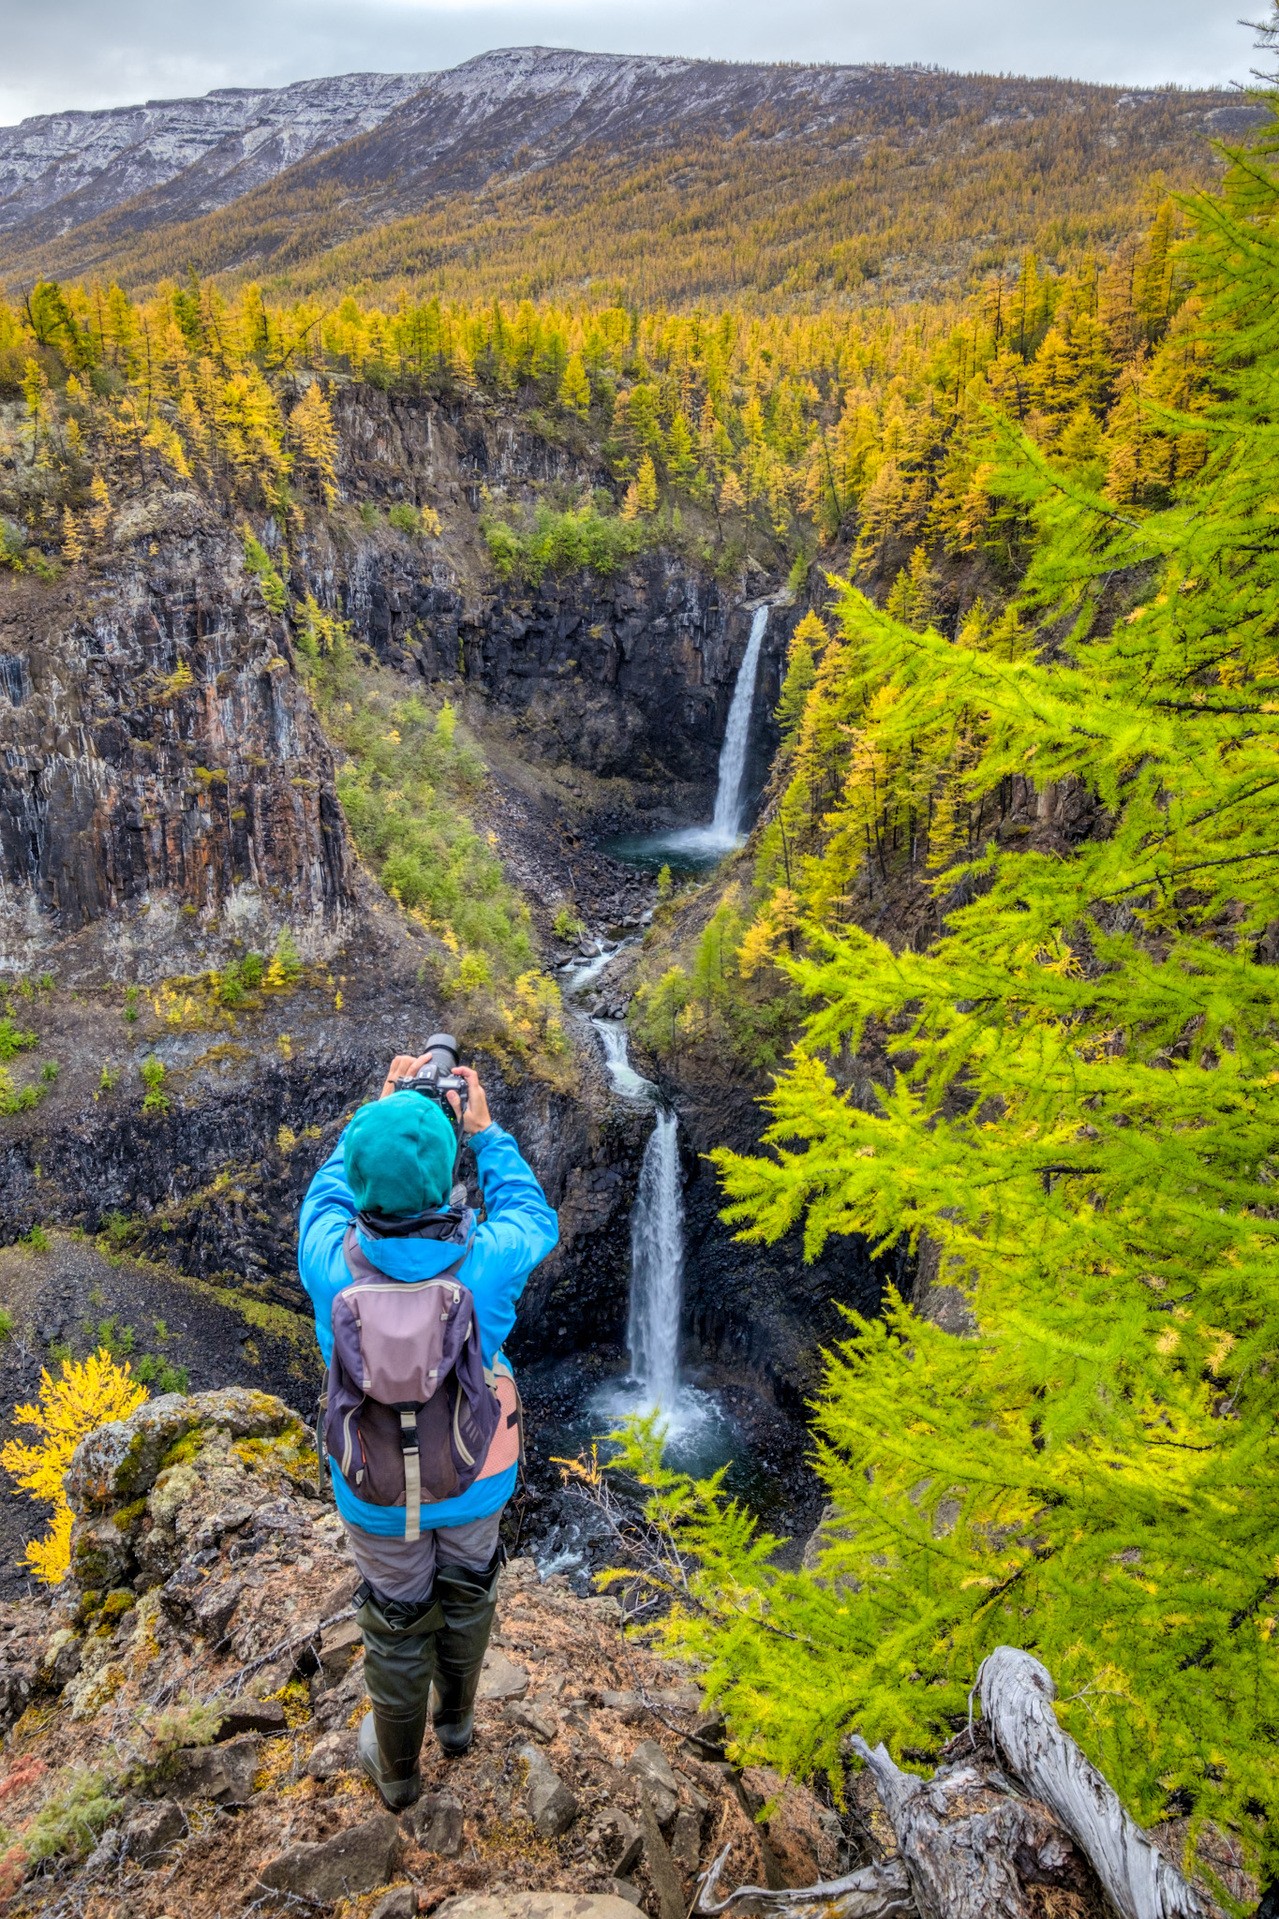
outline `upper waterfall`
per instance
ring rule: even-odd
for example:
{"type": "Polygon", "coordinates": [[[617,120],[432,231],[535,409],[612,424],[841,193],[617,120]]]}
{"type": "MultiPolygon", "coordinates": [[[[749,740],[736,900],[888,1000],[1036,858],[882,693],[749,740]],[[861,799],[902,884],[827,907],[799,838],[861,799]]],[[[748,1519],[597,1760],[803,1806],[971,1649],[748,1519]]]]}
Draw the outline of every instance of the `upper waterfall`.
{"type": "Polygon", "coordinates": [[[760,655],[771,609],[769,602],[755,607],[745,651],[735,681],[718,762],[717,787],[712,820],[707,824],[640,836],[620,836],[603,844],[615,857],[654,869],[670,858],[675,865],[695,867],[711,865],[740,845],[747,827],[743,819],[747,795],[747,773],[760,655]]]}
{"type": "Polygon", "coordinates": [[[755,609],[747,645],[735,684],[719,761],[717,791],[713,817],[709,831],[711,839],[728,847],[734,847],[742,836],[742,815],[750,733],[760,652],[771,608],[766,602],[755,609]]]}

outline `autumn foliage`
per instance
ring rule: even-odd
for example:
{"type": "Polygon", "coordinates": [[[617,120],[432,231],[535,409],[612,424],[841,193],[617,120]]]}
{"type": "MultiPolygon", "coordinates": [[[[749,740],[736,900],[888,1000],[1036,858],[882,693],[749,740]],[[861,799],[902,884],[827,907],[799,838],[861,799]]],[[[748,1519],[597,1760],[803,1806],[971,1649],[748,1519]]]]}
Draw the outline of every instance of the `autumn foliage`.
{"type": "Polygon", "coordinates": [[[147,1390],[133,1380],[128,1362],[117,1362],[102,1348],[80,1361],[64,1359],[57,1380],[42,1369],[38,1403],[17,1406],[14,1415],[15,1424],[33,1429],[38,1438],[31,1443],[15,1437],[0,1448],[0,1464],[14,1479],[16,1489],[53,1508],[47,1535],[27,1543],[23,1560],[40,1582],[55,1586],[65,1578],[69,1569],[73,1514],[65,1495],[65,1475],[79,1441],[103,1424],[128,1417],[149,1398],[147,1390]]]}

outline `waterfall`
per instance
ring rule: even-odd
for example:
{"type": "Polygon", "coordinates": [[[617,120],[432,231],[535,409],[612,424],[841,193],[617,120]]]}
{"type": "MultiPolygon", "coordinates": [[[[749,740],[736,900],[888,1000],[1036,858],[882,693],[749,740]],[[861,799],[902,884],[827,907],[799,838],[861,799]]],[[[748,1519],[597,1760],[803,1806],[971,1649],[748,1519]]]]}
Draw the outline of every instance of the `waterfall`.
{"type": "Polygon", "coordinates": [[[769,604],[762,604],[754,613],[747,645],[736,680],[719,760],[717,791],[710,836],[713,841],[734,847],[741,838],[743,795],[759,657],[770,611],[769,604]]]}
{"type": "Polygon", "coordinates": [[[627,1028],[623,1022],[596,1017],[591,1022],[601,1041],[607,1073],[614,1090],[624,1098],[654,1100],[657,1090],[652,1083],[634,1070],[629,1061],[627,1028]]]}
{"type": "Polygon", "coordinates": [[[602,1044],[606,1068],[615,1091],[627,1099],[646,1101],[655,1108],[653,1128],[645,1148],[631,1221],[631,1267],[628,1322],[628,1342],[632,1375],[641,1387],[646,1408],[659,1407],[668,1417],[677,1410],[679,1337],[683,1287],[684,1219],[677,1114],[659,1104],[658,1088],[634,1070],[629,1061],[627,1028],[622,1022],[596,1018],[591,1022],[602,1044]]]}
{"type": "Polygon", "coordinates": [[[671,1412],[677,1399],[679,1342],[684,1257],[682,1184],[679,1159],[677,1115],[660,1108],[645,1150],[631,1223],[632,1263],[628,1336],[632,1371],[642,1386],[646,1405],[671,1412]]]}

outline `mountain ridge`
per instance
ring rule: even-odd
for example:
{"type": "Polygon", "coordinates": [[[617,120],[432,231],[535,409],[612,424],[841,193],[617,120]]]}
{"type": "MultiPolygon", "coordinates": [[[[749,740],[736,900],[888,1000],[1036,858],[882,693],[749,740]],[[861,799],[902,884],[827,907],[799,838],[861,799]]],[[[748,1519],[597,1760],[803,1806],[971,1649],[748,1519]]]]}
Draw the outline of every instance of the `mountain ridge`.
{"type": "Polygon", "coordinates": [[[140,194],[159,192],[184,177],[206,212],[304,158],[317,141],[330,146],[359,133],[416,92],[427,75],[350,74],[297,82],[282,88],[223,88],[201,95],[98,110],[72,110],[29,118],[0,130],[0,233],[24,225],[31,237],[53,237],[140,194]],[[236,181],[231,193],[220,195],[218,188],[236,181]]]}
{"type": "MultiPolygon", "coordinates": [[[[492,50],[437,74],[339,76],[272,91],[239,90],[82,118],[50,116],[0,132],[0,272],[14,285],[43,276],[111,275],[136,288],[195,271],[298,278],[304,291],[328,254],[367,244],[375,258],[357,263],[354,277],[393,280],[436,274],[442,292],[458,259],[499,272],[503,288],[546,293],[608,276],[616,249],[590,241],[606,202],[635,228],[639,259],[624,297],[718,298],[752,283],[741,267],[675,274],[671,289],[656,286],[650,251],[679,254],[688,220],[722,226],[724,192],[740,201],[763,246],[786,253],[800,234],[814,256],[836,258],[817,273],[841,286],[840,248],[864,235],[869,267],[922,253],[932,279],[967,273],[976,249],[1035,246],[1048,204],[1069,244],[1106,245],[1123,227],[1123,208],[1155,172],[1179,186],[1201,184],[1211,170],[1208,139],[1242,133],[1258,109],[1229,92],[1123,88],[912,67],[767,64],[517,46],[492,50]],[[919,228],[921,192],[936,208],[953,198],[960,246],[919,228]],[[511,237],[545,232],[546,265],[520,260],[511,237]]],[[[766,290],[795,277],[790,257],[766,290]]]]}

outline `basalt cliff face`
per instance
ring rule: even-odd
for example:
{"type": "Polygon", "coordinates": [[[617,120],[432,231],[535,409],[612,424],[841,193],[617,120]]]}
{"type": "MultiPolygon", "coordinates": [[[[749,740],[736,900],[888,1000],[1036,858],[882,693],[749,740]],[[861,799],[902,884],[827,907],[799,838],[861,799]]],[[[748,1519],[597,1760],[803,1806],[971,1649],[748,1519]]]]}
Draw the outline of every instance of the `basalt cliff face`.
{"type": "Polygon", "coordinates": [[[0,965],[27,970],[93,924],[94,940],[80,943],[79,970],[143,976],[174,967],[174,952],[186,944],[165,922],[179,914],[250,933],[258,917],[293,922],[311,945],[332,944],[356,910],[356,875],[333,787],[332,756],[290,660],[287,643],[234,553],[231,528],[208,525],[206,505],[192,493],[141,501],[117,529],[117,553],[95,579],[66,576],[50,586],[14,580],[0,596],[0,844],[4,885],[0,903],[0,965]],[[145,903],[155,919],[139,930],[134,909],[145,903]]]}

